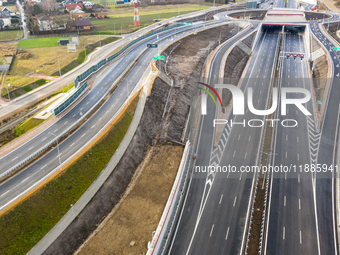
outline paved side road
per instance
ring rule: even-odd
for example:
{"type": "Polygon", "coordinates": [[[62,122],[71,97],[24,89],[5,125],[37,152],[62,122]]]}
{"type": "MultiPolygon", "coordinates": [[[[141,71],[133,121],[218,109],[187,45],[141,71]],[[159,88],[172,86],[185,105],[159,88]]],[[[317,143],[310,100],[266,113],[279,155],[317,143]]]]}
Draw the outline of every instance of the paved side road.
{"type": "MultiPolygon", "coordinates": [[[[148,26],[128,35],[122,39],[118,41],[112,43],[99,48],[89,55],[87,60],[81,65],[62,76],[55,81],[49,83],[44,86],[34,90],[12,101],[8,104],[2,107],[0,113],[0,121],[5,118],[12,115],[13,113],[30,106],[39,101],[43,99],[71,83],[75,80],[76,76],[84,72],[93,65],[98,63],[102,59],[107,57],[113,51],[120,48],[124,45],[130,41],[130,39],[134,39],[142,35],[158,26],[158,23],[148,26]]],[[[180,18],[176,17],[166,20],[166,22],[174,22],[180,19],[186,18],[203,14],[206,10],[195,12],[183,15],[180,18]]],[[[214,9],[225,8],[225,6],[221,6],[214,9]]]]}

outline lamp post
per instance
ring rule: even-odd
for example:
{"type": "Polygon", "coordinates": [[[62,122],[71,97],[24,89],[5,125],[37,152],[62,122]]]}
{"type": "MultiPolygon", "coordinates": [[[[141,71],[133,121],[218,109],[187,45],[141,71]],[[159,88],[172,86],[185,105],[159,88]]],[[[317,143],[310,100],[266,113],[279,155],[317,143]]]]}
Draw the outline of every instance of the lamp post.
{"type": "MultiPolygon", "coordinates": [[[[59,55],[58,57],[58,61],[59,75],[61,76],[60,64],[59,59],[59,55]]],[[[85,54],[86,54],[86,53],[85,52],[85,54]]]]}
{"type": "Polygon", "coordinates": [[[61,161],[59,147],[58,139],[56,135],[50,132],[48,133],[56,137],[57,143],[57,147],[58,153],[59,163],[60,171],[62,174],[61,161]]]}
{"type": "Polygon", "coordinates": [[[73,208],[73,204],[69,205],[71,206],[71,209],[73,218],[75,218],[73,208]]]}
{"type": "Polygon", "coordinates": [[[7,92],[9,100],[10,102],[11,98],[10,100],[10,96],[9,92],[8,87],[10,87],[10,84],[8,84],[7,88],[7,92]]]}
{"type": "Polygon", "coordinates": [[[123,80],[126,80],[127,84],[126,90],[127,94],[127,100],[129,95],[128,92],[129,83],[128,80],[126,78],[123,78],[123,80]]]}
{"type": "MultiPolygon", "coordinates": [[[[84,46],[85,56],[85,61],[86,59],[86,45],[90,44],[91,43],[87,43],[85,44],[84,42],[84,46]]],[[[59,60],[59,59],[58,58],[58,60],[59,60]]]]}

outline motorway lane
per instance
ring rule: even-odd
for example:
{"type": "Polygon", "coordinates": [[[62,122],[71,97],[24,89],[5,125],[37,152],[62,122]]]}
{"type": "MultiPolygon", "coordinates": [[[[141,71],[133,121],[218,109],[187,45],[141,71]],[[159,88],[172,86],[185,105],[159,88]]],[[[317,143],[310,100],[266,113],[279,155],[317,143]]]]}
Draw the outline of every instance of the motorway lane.
{"type": "MultiPolygon", "coordinates": [[[[279,254],[318,254],[319,248],[316,223],[316,219],[314,211],[315,206],[314,202],[312,176],[310,172],[306,173],[297,171],[297,173],[273,173],[272,180],[270,206],[269,223],[266,246],[266,254],[270,255],[279,254]]],[[[309,133],[313,131],[314,126],[309,128],[307,117],[294,105],[287,105],[287,116],[280,116],[280,119],[295,119],[298,123],[298,127],[286,128],[279,125],[277,129],[274,166],[278,166],[303,165],[312,163],[309,146],[310,140],[314,137],[309,137],[309,133]]],[[[282,82],[281,87],[297,87],[309,89],[307,69],[305,60],[288,58],[284,55],[283,61],[282,82]]],[[[285,51],[305,53],[303,45],[303,39],[301,35],[293,34],[286,34],[286,38],[285,51]]],[[[305,106],[311,114],[313,112],[311,101],[305,106]]],[[[299,98],[299,95],[294,94],[290,94],[288,98],[299,98]]]]}
{"type": "MultiPolygon", "coordinates": [[[[93,65],[98,63],[101,60],[107,57],[114,49],[118,49],[123,46],[130,41],[130,38],[134,39],[154,29],[158,26],[158,22],[130,34],[122,35],[126,37],[112,44],[97,48],[96,52],[92,54],[91,61],[86,62],[73,70],[62,76],[60,80],[59,79],[55,82],[51,82],[42,87],[24,95],[12,101],[6,105],[1,108],[0,114],[0,118],[9,114],[25,105],[28,105],[34,101],[38,98],[44,98],[54,93],[55,89],[60,87],[59,84],[60,83],[64,86],[73,82],[77,76],[79,74],[84,72],[93,65]]],[[[200,15],[212,10],[212,9],[197,11],[197,12],[185,14],[180,17],[176,17],[168,19],[162,22],[170,22],[168,23],[174,22],[180,19],[187,18],[197,15],[200,15]]],[[[225,8],[225,6],[220,6],[215,8],[217,10],[221,8],[225,8]]]]}
{"type": "MultiPolygon", "coordinates": [[[[316,173],[316,194],[318,226],[320,242],[320,248],[323,254],[339,254],[337,231],[337,218],[335,202],[335,179],[336,177],[334,171],[329,171],[326,173],[316,173]]],[[[339,58],[338,54],[332,50],[328,51],[333,61],[334,74],[333,79],[329,94],[328,102],[326,102],[326,110],[322,125],[321,138],[318,153],[317,163],[322,164],[327,164],[328,166],[335,165],[338,151],[338,147],[339,113],[340,115],[339,106],[340,91],[339,88],[339,58]]],[[[319,29],[314,24],[318,22],[311,22],[311,27],[312,31],[325,46],[328,50],[334,48],[334,45],[325,36],[320,33],[319,29]]]]}
{"type": "MultiPolygon", "coordinates": [[[[175,233],[168,253],[173,254],[236,254],[240,251],[243,238],[245,223],[245,217],[247,213],[251,188],[253,180],[253,173],[248,174],[239,172],[233,173],[225,173],[209,174],[193,172],[182,210],[179,222],[176,227],[175,233]]],[[[238,167],[256,165],[257,153],[260,141],[261,128],[254,128],[238,126],[232,128],[227,139],[222,138],[225,144],[224,149],[220,152],[221,158],[220,162],[216,162],[214,153],[216,149],[212,147],[213,128],[212,121],[215,115],[215,109],[208,99],[208,114],[202,118],[198,148],[196,166],[218,165],[223,166],[232,165],[238,167]]],[[[263,100],[254,100],[254,106],[258,109],[264,109],[266,101],[276,45],[277,41],[277,34],[269,33],[262,37],[252,61],[256,63],[248,71],[246,77],[251,77],[242,83],[242,90],[251,85],[254,90],[253,98],[263,100]],[[267,62],[270,67],[265,67],[267,62]]],[[[249,120],[255,116],[246,110],[245,116],[236,117],[235,121],[240,122],[244,119],[249,120]]],[[[215,73],[219,73],[218,69],[212,68],[213,73],[210,74],[210,85],[215,84],[218,80],[213,79],[215,73]]]]}
{"type": "MultiPolygon", "coordinates": [[[[108,122],[121,106],[133,89],[141,77],[145,69],[149,64],[153,56],[157,54],[157,49],[149,49],[141,58],[129,73],[126,78],[129,82],[129,87],[125,81],[116,90],[108,100],[98,111],[95,115],[91,118],[80,128],[60,145],[61,161],[63,162],[80,148],[88,141],[108,122]],[[128,88],[128,94],[126,90],[128,88]]],[[[0,186],[0,206],[2,206],[31,186],[51,171],[59,166],[57,150],[55,149],[23,171],[0,186]]],[[[60,119],[62,125],[67,125],[73,119],[79,117],[80,112],[79,108],[82,108],[82,104],[77,105],[78,113],[72,111],[60,119]],[[77,114],[76,116],[71,114],[77,114]]],[[[109,86],[103,82],[112,78],[114,70],[109,69],[107,76],[104,75],[102,82],[92,89],[96,96],[102,88],[100,84],[104,83],[104,86],[109,86]]],[[[96,100],[91,93],[80,102],[86,105],[89,100],[96,100]]],[[[169,38],[158,44],[161,49],[173,41],[169,38]]],[[[28,145],[22,147],[23,152],[30,148],[28,145]]],[[[124,63],[119,62],[117,65],[124,69],[124,63]]],[[[45,135],[50,130],[57,132],[54,128],[44,131],[45,135]]],[[[146,49],[146,44],[152,40],[143,43],[143,49],[146,49]]],[[[183,36],[190,32],[186,31],[181,34],[183,36]]],[[[178,34],[174,39],[180,38],[178,34]]],[[[140,46],[135,50],[140,51],[140,46]]],[[[54,135],[49,135],[50,140],[54,135]]],[[[44,137],[39,135],[39,138],[44,137]]],[[[85,109],[80,110],[84,111],[85,109]]]]}
{"type": "MultiPolygon", "coordinates": [[[[134,48],[123,58],[104,68],[97,73],[93,75],[89,82],[94,81],[93,87],[85,98],[81,101],[68,113],[60,118],[54,123],[36,136],[20,146],[16,148],[0,158],[0,174],[15,166],[23,160],[30,157],[34,153],[47,144],[48,144],[56,137],[53,135],[60,135],[73,124],[83,115],[89,111],[102,97],[108,93],[111,85],[136,57],[141,51],[141,49],[146,50],[146,43],[151,43],[156,41],[155,37],[154,37],[141,44],[141,45],[134,48]]],[[[168,32],[159,35],[159,41],[166,37],[175,32],[175,30],[168,32]]],[[[147,64],[141,65],[137,68],[132,71],[141,76],[141,68],[147,66],[147,64]]],[[[138,80],[133,76],[131,80],[126,79],[130,81],[130,86],[135,87],[131,85],[136,83],[138,80]]],[[[178,32],[186,30],[190,28],[189,26],[178,29],[178,32]]],[[[143,56],[144,63],[150,63],[151,58],[148,59],[149,62],[145,61],[143,56]]],[[[112,96],[117,96],[117,101],[120,96],[114,95],[112,96]]],[[[152,51],[157,52],[157,49],[152,51]]]]}

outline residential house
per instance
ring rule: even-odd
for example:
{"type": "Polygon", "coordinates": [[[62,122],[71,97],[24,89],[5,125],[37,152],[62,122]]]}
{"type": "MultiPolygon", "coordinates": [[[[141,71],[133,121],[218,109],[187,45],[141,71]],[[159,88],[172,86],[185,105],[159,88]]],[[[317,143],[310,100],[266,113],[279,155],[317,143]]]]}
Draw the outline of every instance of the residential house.
{"type": "Polygon", "coordinates": [[[91,20],[87,19],[82,19],[84,20],[79,20],[71,21],[67,22],[67,27],[68,27],[70,31],[91,30],[92,26],[91,20]]]}
{"type": "Polygon", "coordinates": [[[33,5],[36,4],[36,1],[27,1],[26,3],[29,5],[33,5]]]}
{"type": "Polygon", "coordinates": [[[82,9],[83,9],[83,4],[81,3],[76,4],[78,3],[73,3],[71,4],[66,4],[65,6],[67,10],[71,10],[76,9],[77,5],[78,6],[82,9]]]}
{"type": "Polygon", "coordinates": [[[9,26],[11,26],[11,17],[10,12],[6,11],[0,11],[0,19],[2,19],[4,23],[4,27],[9,26]]]}
{"type": "Polygon", "coordinates": [[[81,10],[79,6],[77,6],[75,10],[70,11],[70,18],[74,20],[78,20],[86,18],[85,17],[85,12],[81,10]]]}
{"type": "Polygon", "coordinates": [[[4,5],[3,4],[3,1],[0,0],[0,6],[4,5]]]}
{"type": "Polygon", "coordinates": [[[88,9],[92,9],[93,7],[93,3],[89,2],[85,2],[83,3],[85,8],[88,9]]]}
{"type": "Polygon", "coordinates": [[[46,15],[42,17],[37,20],[40,32],[41,31],[48,31],[58,29],[59,26],[58,25],[53,19],[46,15]]]}
{"type": "Polygon", "coordinates": [[[12,11],[7,7],[5,7],[1,10],[4,11],[11,13],[12,11]]]}
{"type": "Polygon", "coordinates": [[[101,13],[95,13],[95,17],[99,19],[101,19],[108,18],[108,14],[103,12],[99,12],[101,13]]]}

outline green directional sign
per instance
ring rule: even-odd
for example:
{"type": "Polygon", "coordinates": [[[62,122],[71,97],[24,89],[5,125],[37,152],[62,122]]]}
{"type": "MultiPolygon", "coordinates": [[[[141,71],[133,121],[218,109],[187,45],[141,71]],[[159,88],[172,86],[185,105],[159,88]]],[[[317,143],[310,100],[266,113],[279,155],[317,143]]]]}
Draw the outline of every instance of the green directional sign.
{"type": "Polygon", "coordinates": [[[185,22],[182,24],[187,25],[193,25],[192,22],[185,22]]]}
{"type": "Polygon", "coordinates": [[[340,47],[334,47],[334,51],[340,51],[340,47]]]}
{"type": "Polygon", "coordinates": [[[166,58],[163,56],[154,56],[153,59],[156,60],[163,60],[166,58]]]}
{"type": "Polygon", "coordinates": [[[321,101],[317,101],[317,104],[323,104],[325,103],[321,101]]]}

